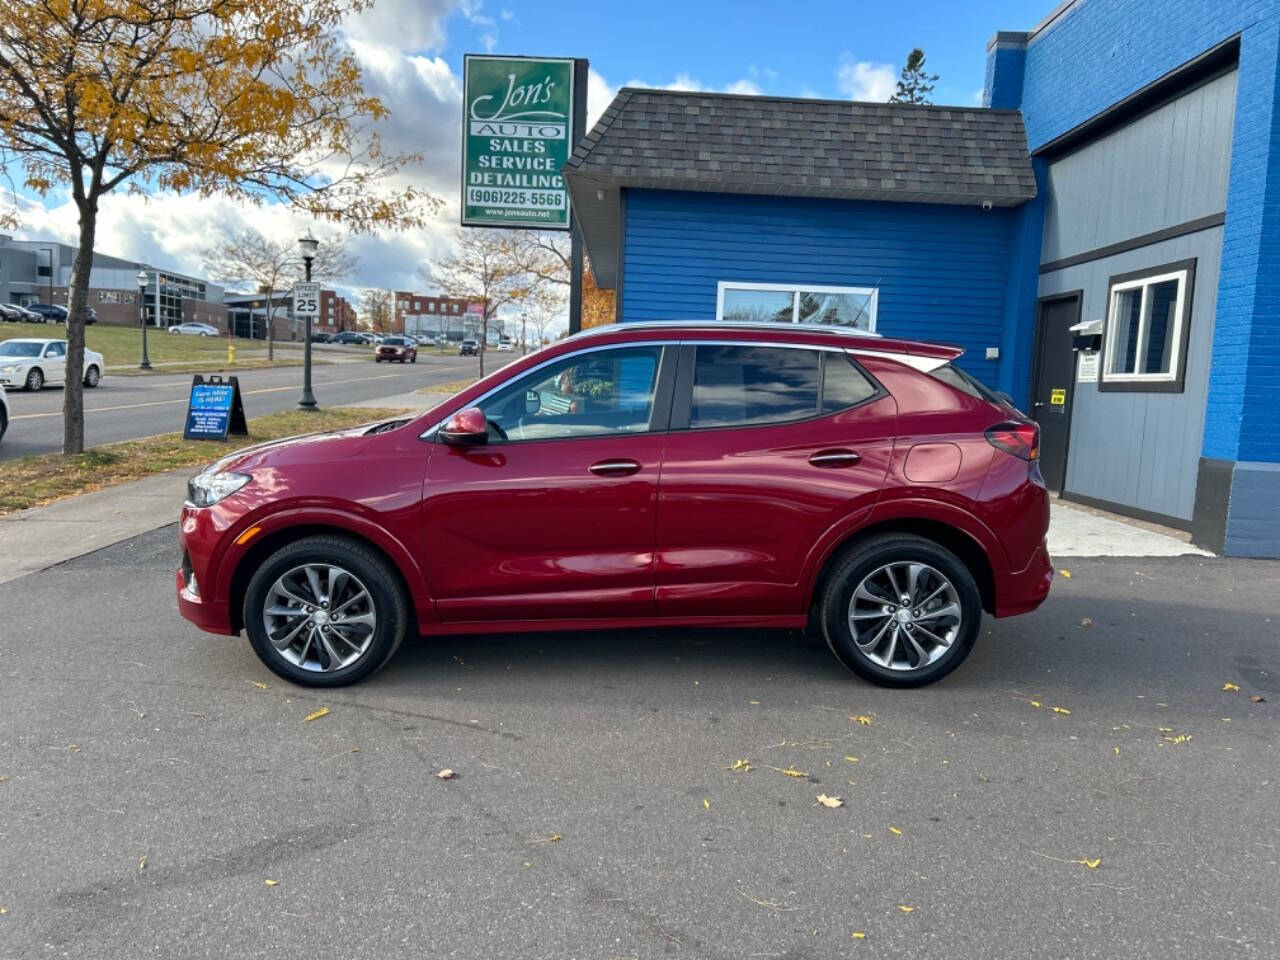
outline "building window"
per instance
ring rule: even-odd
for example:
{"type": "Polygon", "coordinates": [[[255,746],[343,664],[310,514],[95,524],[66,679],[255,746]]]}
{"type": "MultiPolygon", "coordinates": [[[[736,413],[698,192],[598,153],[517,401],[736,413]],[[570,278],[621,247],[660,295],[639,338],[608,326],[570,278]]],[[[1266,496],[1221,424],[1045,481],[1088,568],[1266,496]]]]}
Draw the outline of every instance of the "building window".
{"type": "Polygon", "coordinates": [[[1195,260],[1187,260],[1112,277],[1109,283],[1108,312],[1103,338],[1102,380],[1099,388],[1106,391],[1163,391],[1180,392],[1183,388],[1190,321],[1191,296],[1194,285],[1195,260]]]}
{"type": "Polygon", "coordinates": [[[774,322],[803,323],[842,326],[871,331],[876,329],[878,290],[874,288],[720,281],[717,293],[717,319],[732,322],[774,322]]]}

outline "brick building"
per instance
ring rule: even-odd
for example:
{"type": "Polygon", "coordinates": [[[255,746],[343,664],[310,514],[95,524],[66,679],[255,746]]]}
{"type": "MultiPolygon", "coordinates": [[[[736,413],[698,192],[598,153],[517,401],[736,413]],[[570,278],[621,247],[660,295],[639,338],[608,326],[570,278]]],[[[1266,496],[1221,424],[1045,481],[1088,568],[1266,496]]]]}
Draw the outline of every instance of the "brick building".
{"type": "Polygon", "coordinates": [[[313,325],[313,329],[332,334],[356,329],[357,319],[356,311],[348,301],[333,290],[322,289],[320,294],[319,317],[313,325]]]}
{"type": "Polygon", "coordinates": [[[397,290],[393,295],[393,329],[397,332],[406,332],[406,317],[411,333],[420,333],[435,337],[443,336],[455,342],[467,337],[476,337],[484,305],[464,298],[425,295],[397,290]]]}

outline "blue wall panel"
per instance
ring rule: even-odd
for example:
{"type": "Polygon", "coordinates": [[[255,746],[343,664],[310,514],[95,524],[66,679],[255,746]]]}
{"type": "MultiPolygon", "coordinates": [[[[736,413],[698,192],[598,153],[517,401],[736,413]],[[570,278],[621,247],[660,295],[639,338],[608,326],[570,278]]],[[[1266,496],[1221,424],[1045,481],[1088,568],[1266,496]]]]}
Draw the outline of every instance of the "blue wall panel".
{"type": "MultiPolygon", "coordinates": [[[[1006,342],[1004,335],[1014,212],[1002,209],[985,212],[973,207],[631,190],[627,193],[624,258],[623,321],[715,318],[718,281],[778,282],[879,287],[878,333],[957,344],[967,350],[959,365],[993,386],[1026,384],[1030,362],[1030,343],[1016,356],[1002,352],[1002,362],[985,360],[985,348],[1006,342]]],[[[1030,264],[1033,284],[1038,241],[1030,264]]]]}

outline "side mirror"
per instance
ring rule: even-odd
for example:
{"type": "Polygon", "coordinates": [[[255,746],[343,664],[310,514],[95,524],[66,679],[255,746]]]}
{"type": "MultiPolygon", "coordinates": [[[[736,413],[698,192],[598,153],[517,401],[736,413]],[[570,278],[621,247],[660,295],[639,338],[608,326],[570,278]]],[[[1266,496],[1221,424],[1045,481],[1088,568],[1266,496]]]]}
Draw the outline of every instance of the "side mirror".
{"type": "Polygon", "coordinates": [[[476,406],[459,411],[451,416],[440,429],[439,436],[442,442],[455,446],[472,446],[485,444],[488,439],[488,423],[482,410],[476,406]]]}
{"type": "Polygon", "coordinates": [[[524,405],[525,413],[529,415],[535,414],[539,411],[541,404],[541,400],[540,393],[535,390],[528,390],[525,395],[525,401],[524,405]]]}

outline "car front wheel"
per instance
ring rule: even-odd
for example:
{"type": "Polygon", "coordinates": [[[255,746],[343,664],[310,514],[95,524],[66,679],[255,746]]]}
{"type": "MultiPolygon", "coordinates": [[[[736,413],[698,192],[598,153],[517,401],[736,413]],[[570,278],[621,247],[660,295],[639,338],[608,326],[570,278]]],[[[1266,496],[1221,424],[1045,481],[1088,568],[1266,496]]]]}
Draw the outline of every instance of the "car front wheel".
{"type": "Polygon", "coordinates": [[[98,387],[100,380],[100,373],[97,366],[91,366],[85,371],[84,382],[84,386],[92,389],[98,387]]]}
{"type": "Polygon", "coordinates": [[[324,535],[305,538],[285,546],[269,557],[253,575],[246,592],[243,615],[250,642],[262,662],[275,673],[299,685],[314,687],[338,687],[358,682],[384,666],[402,642],[409,625],[408,601],[395,570],[379,555],[356,540],[324,535]]]}
{"type": "Polygon", "coordinates": [[[28,374],[25,383],[25,389],[29,391],[37,391],[41,390],[44,384],[44,379],[42,371],[38,368],[32,368],[28,374]]]}
{"type": "Polygon", "coordinates": [[[887,687],[918,687],[937,681],[960,665],[974,646],[981,619],[981,598],[971,572],[953,553],[931,540],[908,534],[891,534],[861,543],[837,564],[822,593],[819,610],[825,640],[839,661],[863,679],[887,687]]]}

